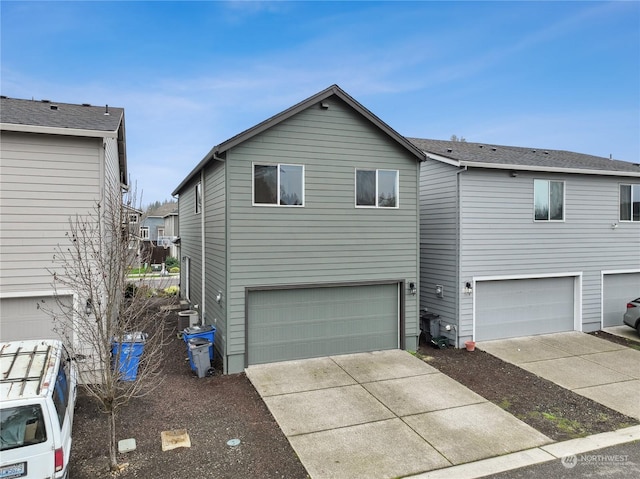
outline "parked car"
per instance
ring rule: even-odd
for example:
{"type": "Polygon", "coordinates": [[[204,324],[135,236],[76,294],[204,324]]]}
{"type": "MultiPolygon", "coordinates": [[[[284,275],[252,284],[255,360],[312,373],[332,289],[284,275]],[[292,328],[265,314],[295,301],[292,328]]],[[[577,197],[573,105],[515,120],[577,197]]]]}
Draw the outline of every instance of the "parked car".
{"type": "Polygon", "coordinates": [[[640,336],[640,297],[634,300],[627,303],[627,308],[625,313],[623,316],[623,322],[627,325],[637,330],[640,336]]]}
{"type": "Polygon", "coordinates": [[[72,438],[72,424],[77,391],[77,367],[60,340],[29,340],[0,343],[0,479],[23,478],[67,478],[72,438]]]}

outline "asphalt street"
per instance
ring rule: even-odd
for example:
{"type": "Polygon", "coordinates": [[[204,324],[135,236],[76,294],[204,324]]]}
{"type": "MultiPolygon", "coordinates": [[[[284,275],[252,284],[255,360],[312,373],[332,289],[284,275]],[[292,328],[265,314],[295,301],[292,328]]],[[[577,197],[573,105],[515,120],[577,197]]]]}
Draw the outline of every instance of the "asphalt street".
{"type": "Polygon", "coordinates": [[[531,479],[535,478],[582,479],[596,478],[635,479],[640,477],[640,441],[635,441],[602,449],[543,463],[484,477],[494,479],[531,479]]]}

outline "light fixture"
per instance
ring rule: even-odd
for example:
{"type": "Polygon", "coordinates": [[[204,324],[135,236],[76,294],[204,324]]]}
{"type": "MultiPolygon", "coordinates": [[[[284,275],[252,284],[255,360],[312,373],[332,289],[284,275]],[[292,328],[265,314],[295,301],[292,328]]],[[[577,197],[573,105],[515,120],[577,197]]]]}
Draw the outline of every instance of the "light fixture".
{"type": "Polygon", "coordinates": [[[85,307],[85,313],[87,316],[91,315],[93,308],[92,300],[90,299],[91,298],[87,299],[85,307]]]}
{"type": "Polygon", "coordinates": [[[615,230],[618,226],[618,224],[616,223],[612,223],[611,226],[611,228],[615,230]]]}
{"type": "Polygon", "coordinates": [[[216,303],[220,304],[222,299],[222,292],[220,291],[219,290],[215,298],[216,303]]]}
{"type": "Polygon", "coordinates": [[[435,288],[435,292],[437,297],[439,298],[443,298],[443,286],[441,285],[436,285],[435,288]]]}
{"type": "Polygon", "coordinates": [[[410,282],[409,285],[410,294],[415,295],[416,295],[417,291],[417,287],[415,282],[410,282]]]}
{"type": "Polygon", "coordinates": [[[473,291],[473,289],[470,282],[466,282],[465,287],[465,293],[469,295],[471,295],[473,291]]]}
{"type": "Polygon", "coordinates": [[[518,176],[518,175],[517,171],[513,170],[510,171],[510,176],[514,178],[518,176]]]}

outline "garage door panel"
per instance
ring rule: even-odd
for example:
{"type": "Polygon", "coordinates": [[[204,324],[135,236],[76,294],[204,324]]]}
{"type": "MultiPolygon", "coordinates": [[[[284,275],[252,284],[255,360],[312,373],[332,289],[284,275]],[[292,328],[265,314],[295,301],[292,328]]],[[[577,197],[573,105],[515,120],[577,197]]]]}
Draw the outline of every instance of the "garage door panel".
{"type": "Polygon", "coordinates": [[[484,281],[476,283],[476,340],[489,340],[574,330],[574,277],[562,277],[560,278],[546,278],[488,281],[484,281]]]}
{"type": "Polygon", "coordinates": [[[398,348],[398,284],[381,285],[354,286],[281,290],[253,291],[249,293],[248,330],[248,363],[253,364],[383,349],[398,348]]]}
{"type": "Polygon", "coordinates": [[[623,316],[626,309],[626,304],[631,300],[640,297],[640,273],[621,273],[617,274],[605,274],[603,277],[603,327],[609,327],[623,325],[623,316]]]}

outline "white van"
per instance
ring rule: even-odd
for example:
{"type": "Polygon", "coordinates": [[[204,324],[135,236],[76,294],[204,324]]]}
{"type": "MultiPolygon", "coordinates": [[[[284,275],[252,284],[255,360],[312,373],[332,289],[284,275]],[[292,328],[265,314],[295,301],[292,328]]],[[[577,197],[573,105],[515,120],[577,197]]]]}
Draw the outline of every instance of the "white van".
{"type": "Polygon", "coordinates": [[[27,478],[67,478],[72,438],[72,422],[77,390],[77,379],[76,366],[60,340],[26,340],[0,343],[0,413],[1,417],[0,436],[0,479],[27,478]]]}

